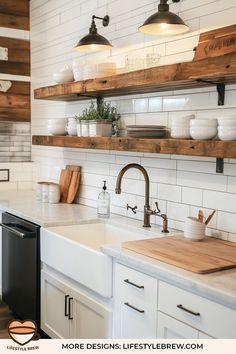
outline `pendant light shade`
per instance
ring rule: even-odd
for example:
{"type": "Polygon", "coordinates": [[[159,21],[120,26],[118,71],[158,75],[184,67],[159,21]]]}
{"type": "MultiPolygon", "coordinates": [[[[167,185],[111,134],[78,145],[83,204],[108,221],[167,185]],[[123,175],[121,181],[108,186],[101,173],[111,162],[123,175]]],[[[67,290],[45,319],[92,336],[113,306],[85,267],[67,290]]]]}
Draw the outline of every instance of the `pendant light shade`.
{"type": "MultiPolygon", "coordinates": [[[[160,0],[160,4],[158,6],[158,12],[155,13],[148,18],[140,28],[139,26],[139,31],[147,34],[154,35],[174,35],[183,33],[188,32],[189,28],[179,16],[169,11],[168,0],[160,0]]],[[[181,0],[171,0],[176,3],[181,0]]]]}
{"type": "Polygon", "coordinates": [[[101,19],[103,22],[103,26],[108,26],[109,22],[109,17],[108,15],[103,18],[95,16],[92,17],[92,21],[91,26],[89,30],[89,34],[82,38],[73,49],[83,52],[93,52],[107,50],[111,49],[112,47],[111,43],[104,37],[98,34],[97,29],[95,22],[95,18],[97,19],[101,19]]]}

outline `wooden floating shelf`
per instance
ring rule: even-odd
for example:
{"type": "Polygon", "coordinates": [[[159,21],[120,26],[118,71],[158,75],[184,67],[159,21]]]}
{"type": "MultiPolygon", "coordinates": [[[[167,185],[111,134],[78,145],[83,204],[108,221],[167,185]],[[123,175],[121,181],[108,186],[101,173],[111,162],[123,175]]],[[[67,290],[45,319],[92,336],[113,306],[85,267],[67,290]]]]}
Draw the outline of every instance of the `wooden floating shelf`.
{"type": "Polygon", "coordinates": [[[103,97],[127,95],[141,93],[146,93],[166,91],[202,87],[220,83],[229,84],[236,83],[236,55],[233,53],[220,56],[194,61],[155,67],[151,68],[107,77],[74,82],[39,88],[33,91],[35,99],[70,101],[84,100],[99,97],[103,97]]]}
{"type": "Polygon", "coordinates": [[[122,137],[83,137],[61,136],[50,136],[34,135],[32,138],[33,145],[44,146],[62,147],[71,148],[111,150],[153,153],[180,155],[203,156],[221,158],[236,158],[236,141],[228,141],[210,140],[206,141],[200,140],[165,139],[141,139],[122,137]]]}

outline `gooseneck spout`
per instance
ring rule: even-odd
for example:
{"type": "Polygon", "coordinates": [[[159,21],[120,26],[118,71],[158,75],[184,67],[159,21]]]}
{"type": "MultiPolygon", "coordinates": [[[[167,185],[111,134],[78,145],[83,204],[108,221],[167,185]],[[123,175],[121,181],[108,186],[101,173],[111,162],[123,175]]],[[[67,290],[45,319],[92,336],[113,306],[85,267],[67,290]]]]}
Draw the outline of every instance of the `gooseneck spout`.
{"type": "Polygon", "coordinates": [[[150,185],[148,173],[144,167],[140,165],[135,163],[131,163],[131,164],[126,165],[120,172],[117,178],[116,186],[115,191],[116,194],[121,194],[121,183],[123,176],[127,170],[132,169],[130,168],[135,168],[137,169],[143,174],[145,183],[145,196],[144,215],[144,223],[143,227],[151,227],[150,222],[150,215],[147,211],[151,210],[150,209],[149,200],[149,193],[150,185]]]}

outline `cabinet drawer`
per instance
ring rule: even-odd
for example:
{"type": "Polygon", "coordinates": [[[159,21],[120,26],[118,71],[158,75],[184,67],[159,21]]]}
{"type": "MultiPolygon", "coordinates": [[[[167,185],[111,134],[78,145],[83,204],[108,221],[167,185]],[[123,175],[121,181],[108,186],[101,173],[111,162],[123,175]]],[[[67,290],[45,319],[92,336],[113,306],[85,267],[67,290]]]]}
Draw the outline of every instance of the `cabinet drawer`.
{"type": "Polygon", "coordinates": [[[142,273],[118,264],[115,264],[115,270],[114,297],[115,321],[114,326],[115,338],[155,338],[156,336],[157,310],[157,280],[142,273]]]}
{"type": "Polygon", "coordinates": [[[115,286],[121,300],[125,302],[130,302],[138,304],[145,305],[144,304],[157,307],[157,280],[147,275],[121,265],[117,264],[115,268],[115,286]]]}
{"type": "Polygon", "coordinates": [[[236,311],[189,292],[163,282],[159,282],[158,310],[163,312],[206,333],[216,338],[236,338],[236,311]]]}

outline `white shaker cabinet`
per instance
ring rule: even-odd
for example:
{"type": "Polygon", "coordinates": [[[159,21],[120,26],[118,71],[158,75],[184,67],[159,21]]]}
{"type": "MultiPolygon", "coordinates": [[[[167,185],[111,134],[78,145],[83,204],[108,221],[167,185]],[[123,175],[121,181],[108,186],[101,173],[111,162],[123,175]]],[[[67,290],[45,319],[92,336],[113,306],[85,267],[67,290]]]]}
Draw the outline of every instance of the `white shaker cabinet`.
{"type": "Polygon", "coordinates": [[[58,277],[42,270],[41,275],[41,328],[52,338],[82,338],[86,339],[91,338],[111,338],[112,318],[112,311],[97,301],[85,295],[78,290],[72,287],[58,277]]]}
{"type": "Polygon", "coordinates": [[[156,338],[156,325],[157,321],[156,316],[157,310],[157,280],[144,274],[119,264],[115,264],[114,277],[114,338],[156,338]]]}
{"type": "Polygon", "coordinates": [[[157,279],[123,265],[116,263],[114,269],[114,331],[113,336],[116,338],[155,338],[174,339],[179,338],[194,339],[221,338],[236,339],[236,311],[183,289],[157,279]]]}
{"type": "Polygon", "coordinates": [[[197,339],[198,337],[198,331],[195,329],[173,318],[162,313],[158,312],[158,323],[157,338],[162,339],[197,339]]]}
{"type": "Polygon", "coordinates": [[[203,333],[192,327],[167,315],[160,312],[158,312],[158,321],[157,338],[162,339],[211,339],[213,338],[207,335],[208,334],[203,333]]]}

